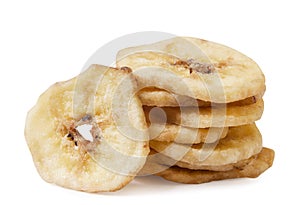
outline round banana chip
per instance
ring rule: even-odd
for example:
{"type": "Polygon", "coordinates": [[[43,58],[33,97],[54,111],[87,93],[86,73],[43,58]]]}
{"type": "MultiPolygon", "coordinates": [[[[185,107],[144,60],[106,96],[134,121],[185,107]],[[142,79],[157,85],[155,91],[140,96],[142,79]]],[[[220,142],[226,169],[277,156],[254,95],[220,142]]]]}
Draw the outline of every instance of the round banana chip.
{"type": "Polygon", "coordinates": [[[247,159],[254,155],[259,153],[262,148],[262,138],[260,133],[255,124],[246,125],[237,127],[230,127],[226,137],[214,143],[208,144],[209,143],[194,144],[190,146],[181,144],[164,142],[154,140],[150,141],[150,147],[156,151],[165,155],[175,160],[187,163],[191,165],[200,166],[219,166],[226,165],[239,162],[239,161],[247,159]]]}
{"type": "Polygon", "coordinates": [[[147,128],[141,103],[138,98],[134,95],[136,87],[130,69],[115,69],[97,65],[93,65],[87,70],[71,80],[54,84],[44,93],[40,97],[36,105],[29,111],[26,122],[25,133],[26,140],[32,154],[34,163],[41,177],[48,182],[72,189],[90,192],[109,191],[115,191],[128,184],[144,165],[149,149],[147,128]],[[127,116],[126,121],[120,116],[127,116]]]}
{"type": "MultiPolygon", "coordinates": [[[[263,99],[258,99],[255,103],[247,105],[241,106],[228,105],[217,107],[201,107],[197,108],[198,112],[195,112],[195,107],[160,107],[165,114],[168,123],[172,123],[183,126],[194,128],[223,127],[238,126],[252,123],[260,119],[263,113],[264,107],[264,103],[263,99]]],[[[145,115],[148,119],[149,114],[153,108],[153,107],[144,106],[145,115]]],[[[159,121],[160,115],[155,115],[155,113],[151,115],[154,121],[159,121]]]]}
{"type": "Polygon", "coordinates": [[[266,170],[272,166],[275,154],[273,150],[267,148],[263,148],[261,152],[257,156],[257,157],[248,164],[242,167],[236,167],[230,170],[226,171],[218,171],[196,170],[192,170],[175,166],[168,168],[161,172],[156,174],[157,175],[162,177],[167,180],[180,183],[191,184],[197,184],[209,182],[219,180],[248,177],[249,178],[256,178],[266,170]]]}
{"type": "Polygon", "coordinates": [[[251,156],[250,158],[233,163],[224,165],[217,166],[201,165],[195,165],[180,161],[175,160],[161,153],[158,153],[152,149],[151,150],[147,158],[146,164],[145,164],[143,168],[140,172],[139,175],[141,174],[146,175],[148,170],[148,174],[155,174],[165,170],[165,168],[166,167],[163,167],[164,169],[161,169],[161,166],[166,166],[170,167],[175,166],[176,166],[193,170],[199,170],[220,171],[226,171],[231,170],[235,168],[242,169],[242,168],[250,163],[257,158],[257,155],[251,156]]]}
{"type": "Polygon", "coordinates": [[[223,138],[227,135],[228,131],[228,127],[222,128],[213,127],[209,128],[193,128],[181,126],[174,124],[168,124],[151,123],[151,127],[150,125],[149,130],[150,139],[158,141],[169,142],[175,142],[181,144],[195,144],[204,142],[207,143],[213,143],[218,140],[223,138]]]}
{"type": "Polygon", "coordinates": [[[134,70],[134,74],[137,78],[140,85],[155,85],[155,87],[164,89],[172,93],[189,96],[193,98],[216,103],[227,103],[241,100],[254,96],[262,96],[265,90],[265,79],[263,74],[259,67],[253,60],[241,53],[231,48],[212,42],[195,38],[179,37],[174,38],[152,44],[123,49],[117,54],[117,67],[128,66],[134,70]],[[161,73],[154,72],[157,68],[171,72],[180,77],[181,81],[189,87],[189,91],[172,79],[166,77],[164,81],[156,82],[161,75],[161,73]],[[135,72],[141,69],[146,69],[148,72],[135,72]]]}
{"type": "Polygon", "coordinates": [[[239,161],[236,163],[232,163],[230,164],[217,166],[199,165],[190,164],[185,162],[178,161],[175,165],[179,166],[177,167],[185,168],[193,170],[202,170],[219,171],[226,171],[231,170],[235,168],[241,169],[242,168],[250,163],[254,160],[256,159],[257,155],[255,155],[251,157],[250,158],[239,161]]]}
{"type": "MultiPolygon", "coordinates": [[[[168,91],[161,89],[153,87],[149,87],[141,90],[140,90],[138,94],[141,101],[143,105],[149,106],[166,107],[177,107],[179,106],[178,99],[180,99],[181,105],[182,106],[194,106],[195,104],[195,99],[194,99],[190,97],[181,95],[177,95],[173,93],[169,93],[168,91]]],[[[239,106],[245,106],[250,105],[254,103],[257,103],[255,102],[263,96],[253,96],[245,99],[233,102],[227,104],[227,106],[233,107],[234,106],[238,107],[239,106]]],[[[217,107],[221,105],[218,103],[214,103],[206,101],[198,100],[196,100],[196,105],[200,107],[208,107],[212,106],[217,107]]]]}

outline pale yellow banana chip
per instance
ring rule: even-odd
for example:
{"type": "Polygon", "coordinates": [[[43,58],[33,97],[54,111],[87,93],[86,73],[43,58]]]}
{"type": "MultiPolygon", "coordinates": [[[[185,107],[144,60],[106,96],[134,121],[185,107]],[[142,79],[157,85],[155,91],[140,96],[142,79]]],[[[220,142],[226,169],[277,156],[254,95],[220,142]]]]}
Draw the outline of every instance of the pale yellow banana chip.
{"type": "MultiPolygon", "coordinates": [[[[192,98],[187,96],[177,95],[173,93],[169,93],[168,91],[162,89],[152,87],[146,88],[145,88],[139,91],[139,97],[143,105],[149,106],[168,107],[178,107],[181,102],[180,106],[191,106],[195,105],[195,99],[192,98]]],[[[252,104],[262,97],[263,96],[253,96],[242,100],[237,101],[230,103],[229,103],[225,106],[244,106],[252,104]]],[[[217,103],[214,103],[206,101],[198,100],[196,100],[196,105],[200,107],[221,106],[217,103]]]]}
{"type": "MultiPolygon", "coordinates": [[[[238,126],[252,123],[260,119],[263,113],[264,107],[264,103],[262,99],[258,99],[255,103],[247,105],[242,106],[226,105],[218,107],[169,107],[160,107],[165,114],[167,119],[165,120],[169,123],[174,123],[183,126],[197,128],[220,127],[238,126]]],[[[145,116],[148,117],[153,107],[144,106],[145,116]]],[[[157,115],[153,114],[152,117],[154,121],[159,121],[162,115],[157,115]]]]}
{"type": "Polygon", "coordinates": [[[259,153],[262,148],[262,138],[260,133],[255,124],[250,124],[237,127],[233,127],[229,128],[228,134],[225,138],[221,139],[217,142],[210,144],[206,143],[187,145],[157,141],[154,140],[150,141],[150,147],[156,151],[176,160],[197,166],[221,166],[239,162],[239,161],[247,159],[254,155],[259,153]]]}
{"type": "Polygon", "coordinates": [[[141,87],[147,87],[151,86],[163,89],[175,94],[189,96],[193,98],[216,103],[226,103],[238,101],[253,96],[262,96],[265,90],[265,81],[263,73],[258,66],[253,60],[241,53],[231,48],[212,42],[194,38],[182,37],[177,37],[152,44],[123,49],[117,54],[117,66],[121,67],[126,66],[132,68],[137,79],[141,87]]]}
{"type": "Polygon", "coordinates": [[[72,189],[90,192],[109,191],[117,190],[128,184],[143,166],[149,151],[147,128],[141,104],[138,98],[134,94],[137,88],[130,69],[115,69],[97,65],[93,65],[87,70],[71,80],[54,84],[44,93],[40,97],[36,105],[29,111],[26,122],[25,133],[26,140],[30,149],[36,167],[42,178],[48,182],[72,189]],[[82,126],[89,126],[92,139],[88,139],[78,130],[82,126]]]}
{"type": "Polygon", "coordinates": [[[176,166],[193,170],[199,170],[220,171],[226,171],[231,170],[235,168],[239,168],[240,169],[247,165],[257,158],[257,155],[251,156],[250,158],[233,163],[225,165],[216,166],[202,165],[197,165],[191,164],[184,162],[175,160],[161,153],[158,153],[152,149],[151,150],[149,155],[148,155],[146,163],[143,168],[140,172],[139,175],[144,175],[155,174],[165,170],[167,168],[164,166],[173,167],[171,166],[176,166]]]}
{"type": "Polygon", "coordinates": [[[227,135],[228,131],[228,127],[222,128],[213,127],[209,128],[193,128],[181,126],[174,124],[170,124],[168,123],[164,124],[152,123],[150,127],[149,128],[150,139],[158,141],[171,142],[175,142],[181,144],[193,144],[205,142],[208,143],[212,143],[218,140],[223,138],[227,135]]]}

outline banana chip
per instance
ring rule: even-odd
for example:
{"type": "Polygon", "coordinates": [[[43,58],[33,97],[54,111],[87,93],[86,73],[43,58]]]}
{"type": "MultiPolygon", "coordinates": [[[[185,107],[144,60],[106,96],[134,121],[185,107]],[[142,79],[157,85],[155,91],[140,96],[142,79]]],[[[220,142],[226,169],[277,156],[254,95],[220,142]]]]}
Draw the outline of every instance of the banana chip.
{"type": "Polygon", "coordinates": [[[110,191],[118,190],[128,184],[144,165],[149,149],[147,128],[141,103],[138,98],[134,95],[136,87],[130,69],[115,69],[97,65],[93,65],[87,70],[71,80],[54,84],[45,92],[41,95],[36,105],[29,111],[26,122],[25,133],[26,140],[32,154],[34,163],[41,177],[48,182],[67,188],[89,192],[110,191]],[[89,128],[90,139],[79,130],[82,125],[89,128]]]}

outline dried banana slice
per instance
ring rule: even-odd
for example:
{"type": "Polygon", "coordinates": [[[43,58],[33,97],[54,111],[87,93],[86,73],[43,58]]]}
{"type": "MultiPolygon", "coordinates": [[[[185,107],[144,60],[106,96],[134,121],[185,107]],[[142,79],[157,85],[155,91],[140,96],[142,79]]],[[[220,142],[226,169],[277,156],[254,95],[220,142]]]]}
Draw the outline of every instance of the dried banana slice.
{"type": "Polygon", "coordinates": [[[241,53],[229,47],[217,43],[195,38],[181,37],[174,38],[147,45],[138,46],[124,49],[118,52],[117,59],[117,66],[127,66],[133,69],[139,83],[144,86],[154,86],[168,91],[175,94],[189,96],[193,98],[216,103],[227,103],[242,100],[254,96],[262,96],[265,90],[265,79],[263,74],[259,67],[253,60],[241,53]]]}
{"type": "MultiPolygon", "coordinates": [[[[169,93],[168,91],[161,89],[153,87],[149,87],[143,89],[139,91],[139,97],[143,105],[149,106],[168,107],[179,107],[178,98],[181,103],[180,107],[181,106],[194,106],[195,104],[195,99],[194,99],[190,97],[181,95],[177,95],[173,93],[169,93]]],[[[257,96],[248,97],[248,98],[241,100],[229,103],[225,106],[234,107],[238,107],[250,105],[254,103],[259,100],[262,96],[257,95],[257,96]]],[[[217,107],[222,105],[215,103],[207,102],[209,101],[196,100],[196,105],[203,108],[212,106],[217,107]]]]}
{"type": "Polygon", "coordinates": [[[155,150],[151,149],[146,162],[143,168],[139,173],[139,175],[143,175],[156,174],[162,172],[166,170],[166,166],[170,168],[175,166],[192,170],[196,170],[219,171],[228,171],[236,168],[241,169],[249,164],[255,160],[256,160],[257,156],[258,155],[254,155],[247,159],[239,161],[236,163],[226,164],[228,165],[215,166],[199,165],[201,166],[193,165],[188,163],[175,160],[161,153],[157,153],[155,150]]]}
{"type": "Polygon", "coordinates": [[[54,84],[44,93],[40,97],[36,105],[29,111],[26,122],[25,131],[26,140],[32,154],[33,160],[38,171],[42,178],[48,182],[72,189],[90,192],[109,191],[115,191],[128,184],[143,166],[149,151],[147,128],[141,103],[135,95],[136,84],[132,77],[131,69],[115,69],[93,64],[89,69],[71,80],[54,84]],[[90,138],[86,137],[80,129],[83,125],[90,129],[90,138]]]}
{"type": "Polygon", "coordinates": [[[221,139],[215,143],[209,144],[208,143],[194,144],[190,146],[181,144],[164,142],[154,140],[150,141],[150,147],[156,151],[178,161],[184,162],[196,166],[221,166],[239,162],[239,161],[247,159],[254,155],[259,153],[262,148],[262,138],[260,133],[258,129],[255,124],[246,125],[235,127],[230,127],[227,135],[225,138],[221,139]]]}
{"type": "Polygon", "coordinates": [[[149,132],[151,141],[152,140],[166,142],[175,142],[181,144],[191,144],[204,143],[202,142],[209,143],[213,143],[220,139],[225,138],[228,132],[228,127],[216,128],[218,127],[202,128],[193,128],[181,126],[180,125],[165,123],[167,124],[162,125],[158,123],[151,123],[151,126],[149,126],[149,132]]]}
{"type": "MultiPolygon", "coordinates": [[[[165,113],[168,123],[172,123],[183,126],[195,128],[221,127],[238,126],[252,123],[260,119],[263,113],[264,109],[264,103],[263,99],[259,99],[254,103],[249,105],[239,106],[230,105],[222,107],[199,107],[199,109],[194,107],[164,107],[160,108],[165,113]]],[[[155,107],[144,106],[145,115],[148,117],[151,111],[155,107]]],[[[156,116],[154,113],[152,116],[154,120],[158,121],[160,116],[160,115],[156,116]]]]}
{"type": "Polygon", "coordinates": [[[220,180],[238,178],[244,178],[246,177],[251,178],[255,178],[262,174],[265,171],[272,166],[275,154],[273,150],[268,148],[263,148],[261,152],[259,153],[257,157],[248,164],[243,167],[239,168],[238,167],[227,171],[219,171],[197,170],[192,170],[175,166],[169,168],[161,172],[156,174],[157,175],[162,177],[167,180],[180,183],[191,184],[198,184],[203,183],[220,180]]]}

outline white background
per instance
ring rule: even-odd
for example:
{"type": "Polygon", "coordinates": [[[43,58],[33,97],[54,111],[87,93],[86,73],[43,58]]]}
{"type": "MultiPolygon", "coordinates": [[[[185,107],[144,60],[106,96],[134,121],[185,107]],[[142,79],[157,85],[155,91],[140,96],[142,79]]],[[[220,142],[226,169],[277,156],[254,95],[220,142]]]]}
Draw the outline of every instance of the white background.
{"type": "Polygon", "coordinates": [[[240,204],[271,203],[300,202],[297,189],[300,181],[299,157],[299,100],[299,35],[299,25],[300,13],[296,1],[192,1],[188,0],[180,1],[115,1],[111,0],[107,1],[4,1],[0,0],[0,40],[1,124],[1,135],[0,204],[12,204],[16,202],[32,204],[59,204],[65,202],[69,204],[120,204],[193,203],[240,204]],[[267,81],[267,91],[265,95],[265,112],[258,125],[263,135],[264,145],[273,148],[276,152],[275,162],[272,168],[256,179],[240,179],[197,185],[184,185],[172,183],[156,177],[148,177],[136,180],[122,190],[115,193],[90,194],[64,189],[44,182],[38,175],[32,162],[31,156],[25,142],[23,133],[26,113],[35,103],[39,95],[53,83],[68,79],[78,74],[86,61],[99,47],[116,38],[130,33],[147,30],[164,31],[178,35],[193,36],[225,44],[246,54],[255,60],[265,73],[267,81]]]}

